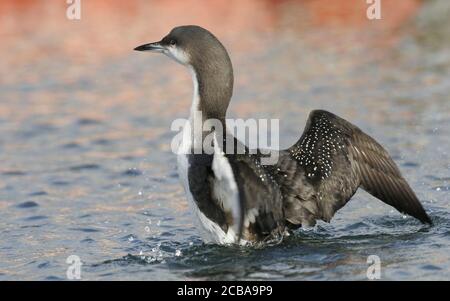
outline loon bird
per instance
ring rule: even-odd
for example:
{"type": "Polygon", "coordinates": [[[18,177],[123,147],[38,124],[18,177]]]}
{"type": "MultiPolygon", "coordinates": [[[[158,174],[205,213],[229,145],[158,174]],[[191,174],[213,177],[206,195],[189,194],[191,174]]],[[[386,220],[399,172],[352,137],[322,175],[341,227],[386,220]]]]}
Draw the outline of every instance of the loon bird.
{"type": "Polygon", "coordinates": [[[292,147],[279,151],[279,161],[273,165],[261,165],[262,152],[238,154],[224,152],[220,139],[224,142],[231,139],[238,145],[239,141],[230,134],[221,134],[215,127],[206,133],[192,125],[200,111],[202,122],[211,119],[219,120],[225,129],[225,116],[233,91],[233,69],[227,51],[218,39],[209,31],[199,26],[190,25],[173,28],[161,41],[138,46],[135,50],[162,53],[189,68],[193,77],[194,91],[190,117],[184,128],[178,151],[178,170],[191,207],[198,217],[205,241],[223,244],[259,242],[281,237],[302,226],[314,226],[317,220],[330,221],[337,210],[343,207],[360,187],[387,204],[401,212],[412,216],[424,223],[433,224],[416,196],[385,149],[371,137],[349,122],[327,111],[315,110],[310,113],[303,135],[292,147]],[[212,154],[194,152],[201,147],[207,133],[214,133],[213,145],[214,150],[212,154]]]}

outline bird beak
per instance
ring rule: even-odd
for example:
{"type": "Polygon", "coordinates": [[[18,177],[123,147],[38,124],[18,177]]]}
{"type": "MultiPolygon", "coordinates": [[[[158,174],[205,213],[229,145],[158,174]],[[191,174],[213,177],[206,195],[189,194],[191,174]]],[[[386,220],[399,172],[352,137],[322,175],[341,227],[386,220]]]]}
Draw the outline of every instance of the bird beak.
{"type": "Polygon", "coordinates": [[[160,42],[156,42],[152,43],[146,44],[134,48],[134,50],[139,51],[144,51],[159,52],[163,52],[165,49],[166,48],[162,46],[160,42]]]}

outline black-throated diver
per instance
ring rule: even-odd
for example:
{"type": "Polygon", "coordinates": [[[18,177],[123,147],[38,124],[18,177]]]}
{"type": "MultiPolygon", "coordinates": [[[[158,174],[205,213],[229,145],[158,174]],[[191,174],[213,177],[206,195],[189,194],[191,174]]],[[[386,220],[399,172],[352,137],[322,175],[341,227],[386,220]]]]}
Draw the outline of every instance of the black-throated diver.
{"type": "Polygon", "coordinates": [[[207,30],[198,26],[178,26],[160,41],[139,46],[134,50],[158,52],[165,54],[190,69],[193,78],[194,90],[190,119],[185,127],[178,154],[178,168],[190,204],[197,215],[205,235],[204,240],[219,243],[236,243],[261,241],[282,235],[301,226],[314,226],[317,219],[329,222],[335,213],[349,201],[359,187],[401,212],[412,216],[424,223],[432,223],[415,194],[401,174],[398,168],[385,149],[372,138],[347,121],[327,111],[315,110],[310,113],[303,135],[292,147],[279,151],[279,161],[273,165],[261,165],[261,152],[250,154],[225,153],[217,139],[233,139],[235,143],[240,143],[229,134],[215,136],[213,154],[196,154],[193,150],[201,146],[205,135],[201,128],[198,134],[192,125],[196,113],[201,112],[202,120],[213,119],[219,120],[225,129],[225,116],[233,91],[233,69],[227,51],[217,38],[207,30]]]}

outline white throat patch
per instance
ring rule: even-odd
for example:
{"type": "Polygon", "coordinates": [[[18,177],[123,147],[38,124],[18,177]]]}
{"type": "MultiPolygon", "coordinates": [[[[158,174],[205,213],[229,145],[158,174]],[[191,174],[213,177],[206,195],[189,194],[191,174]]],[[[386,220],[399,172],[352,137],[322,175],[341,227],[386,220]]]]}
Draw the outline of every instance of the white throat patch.
{"type": "Polygon", "coordinates": [[[165,54],[179,63],[183,65],[188,65],[189,63],[189,56],[187,53],[175,46],[168,46],[164,52],[164,54],[165,54]]]}

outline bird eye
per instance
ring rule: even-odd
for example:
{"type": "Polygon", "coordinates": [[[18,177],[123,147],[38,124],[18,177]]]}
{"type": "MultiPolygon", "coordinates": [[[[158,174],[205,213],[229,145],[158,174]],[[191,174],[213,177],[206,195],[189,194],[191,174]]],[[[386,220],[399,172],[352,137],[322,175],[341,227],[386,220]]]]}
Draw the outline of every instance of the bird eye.
{"type": "Polygon", "coordinates": [[[172,45],[176,45],[176,41],[173,39],[169,41],[169,44],[172,45]]]}

